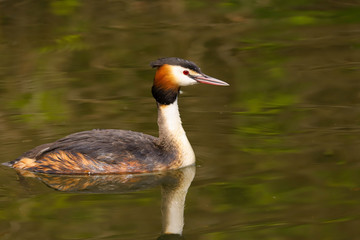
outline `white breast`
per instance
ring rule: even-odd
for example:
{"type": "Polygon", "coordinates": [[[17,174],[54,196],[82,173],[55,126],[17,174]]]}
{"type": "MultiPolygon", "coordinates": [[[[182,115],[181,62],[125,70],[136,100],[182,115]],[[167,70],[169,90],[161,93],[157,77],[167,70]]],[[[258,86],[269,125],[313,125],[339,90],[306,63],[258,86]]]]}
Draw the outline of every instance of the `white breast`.
{"type": "Polygon", "coordinates": [[[191,165],[195,163],[195,155],[190,143],[187,138],[186,134],[183,128],[178,108],[177,98],[175,102],[169,105],[158,105],[158,118],[159,134],[159,138],[172,144],[179,150],[180,156],[182,162],[181,167],[187,166],[191,165]]]}

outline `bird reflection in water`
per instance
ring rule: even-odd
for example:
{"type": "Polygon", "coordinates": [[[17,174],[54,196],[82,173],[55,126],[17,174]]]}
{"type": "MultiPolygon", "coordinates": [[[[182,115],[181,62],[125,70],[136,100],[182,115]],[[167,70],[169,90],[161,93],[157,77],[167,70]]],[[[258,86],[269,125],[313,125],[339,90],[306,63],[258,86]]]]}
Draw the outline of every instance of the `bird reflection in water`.
{"type": "Polygon", "coordinates": [[[92,193],[125,193],[152,188],[161,185],[162,200],[161,206],[162,218],[162,234],[157,240],[166,240],[183,239],[182,234],[184,223],[184,208],[186,195],[188,190],[195,175],[195,166],[190,166],[181,169],[170,171],[148,174],[129,174],[107,175],[64,175],[42,174],[31,173],[26,171],[18,171],[19,177],[36,177],[48,186],[56,190],[67,192],[92,193]]]}

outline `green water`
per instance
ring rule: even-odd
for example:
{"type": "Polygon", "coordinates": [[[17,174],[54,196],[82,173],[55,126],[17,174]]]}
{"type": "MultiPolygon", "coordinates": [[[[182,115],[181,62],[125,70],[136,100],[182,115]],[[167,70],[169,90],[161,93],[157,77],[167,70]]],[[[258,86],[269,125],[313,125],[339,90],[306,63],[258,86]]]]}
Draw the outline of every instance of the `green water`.
{"type": "MultiPolygon", "coordinates": [[[[230,83],[230,88],[200,85],[184,88],[179,101],[183,124],[197,157],[196,175],[186,196],[184,238],[188,240],[267,239],[272,240],[299,239],[359,239],[360,230],[360,4],[357,0],[333,1],[318,0],[202,1],[131,1],[27,0],[17,1],[3,0],[0,4],[0,160],[5,162],[40,144],[53,141],[73,132],[98,128],[113,128],[128,129],[157,135],[156,108],[150,92],[154,71],[148,64],[159,57],[174,56],[185,58],[197,63],[205,73],[230,83]]],[[[110,191],[81,191],[63,192],[40,178],[18,176],[14,170],[0,166],[0,239],[22,240],[33,239],[157,239],[162,233],[161,186],[165,181],[146,182],[139,187],[129,188],[130,180],[119,179],[97,185],[110,191]]]]}

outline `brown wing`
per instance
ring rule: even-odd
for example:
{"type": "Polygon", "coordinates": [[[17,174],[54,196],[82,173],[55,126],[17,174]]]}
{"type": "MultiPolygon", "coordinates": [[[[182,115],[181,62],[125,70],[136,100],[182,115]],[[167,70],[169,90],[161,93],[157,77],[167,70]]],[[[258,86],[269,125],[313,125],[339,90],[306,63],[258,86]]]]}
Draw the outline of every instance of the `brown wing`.
{"type": "Polygon", "coordinates": [[[167,150],[157,143],[157,138],[152,136],[136,132],[119,130],[108,129],[106,130],[95,130],[76,133],[63,138],[53,143],[41,145],[25,153],[16,160],[10,163],[14,168],[23,169],[36,172],[68,174],[82,174],[89,173],[94,174],[117,173],[133,173],[157,171],[167,169],[176,158],[176,152],[167,150]]]}

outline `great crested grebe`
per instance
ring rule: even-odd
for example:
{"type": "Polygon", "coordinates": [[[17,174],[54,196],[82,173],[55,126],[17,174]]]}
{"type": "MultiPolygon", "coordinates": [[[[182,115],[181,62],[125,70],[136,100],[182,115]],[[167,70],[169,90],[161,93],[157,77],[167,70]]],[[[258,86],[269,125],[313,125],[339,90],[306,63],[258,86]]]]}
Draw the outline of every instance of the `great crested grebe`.
{"type": "Polygon", "coordinates": [[[25,153],[15,160],[5,163],[5,165],[21,170],[42,173],[65,174],[109,174],[132,173],[142,173],[160,171],[170,169],[175,169],[195,164],[195,155],[182,126],[177,103],[180,87],[201,83],[224,86],[230,85],[225,82],[203,74],[198,66],[190,61],[173,57],[169,58],[161,58],[151,63],[151,67],[157,68],[152,88],[152,94],[157,103],[159,134],[158,138],[138,132],[110,129],[85,131],[72,134],[51,143],[41,145],[25,153]]]}

